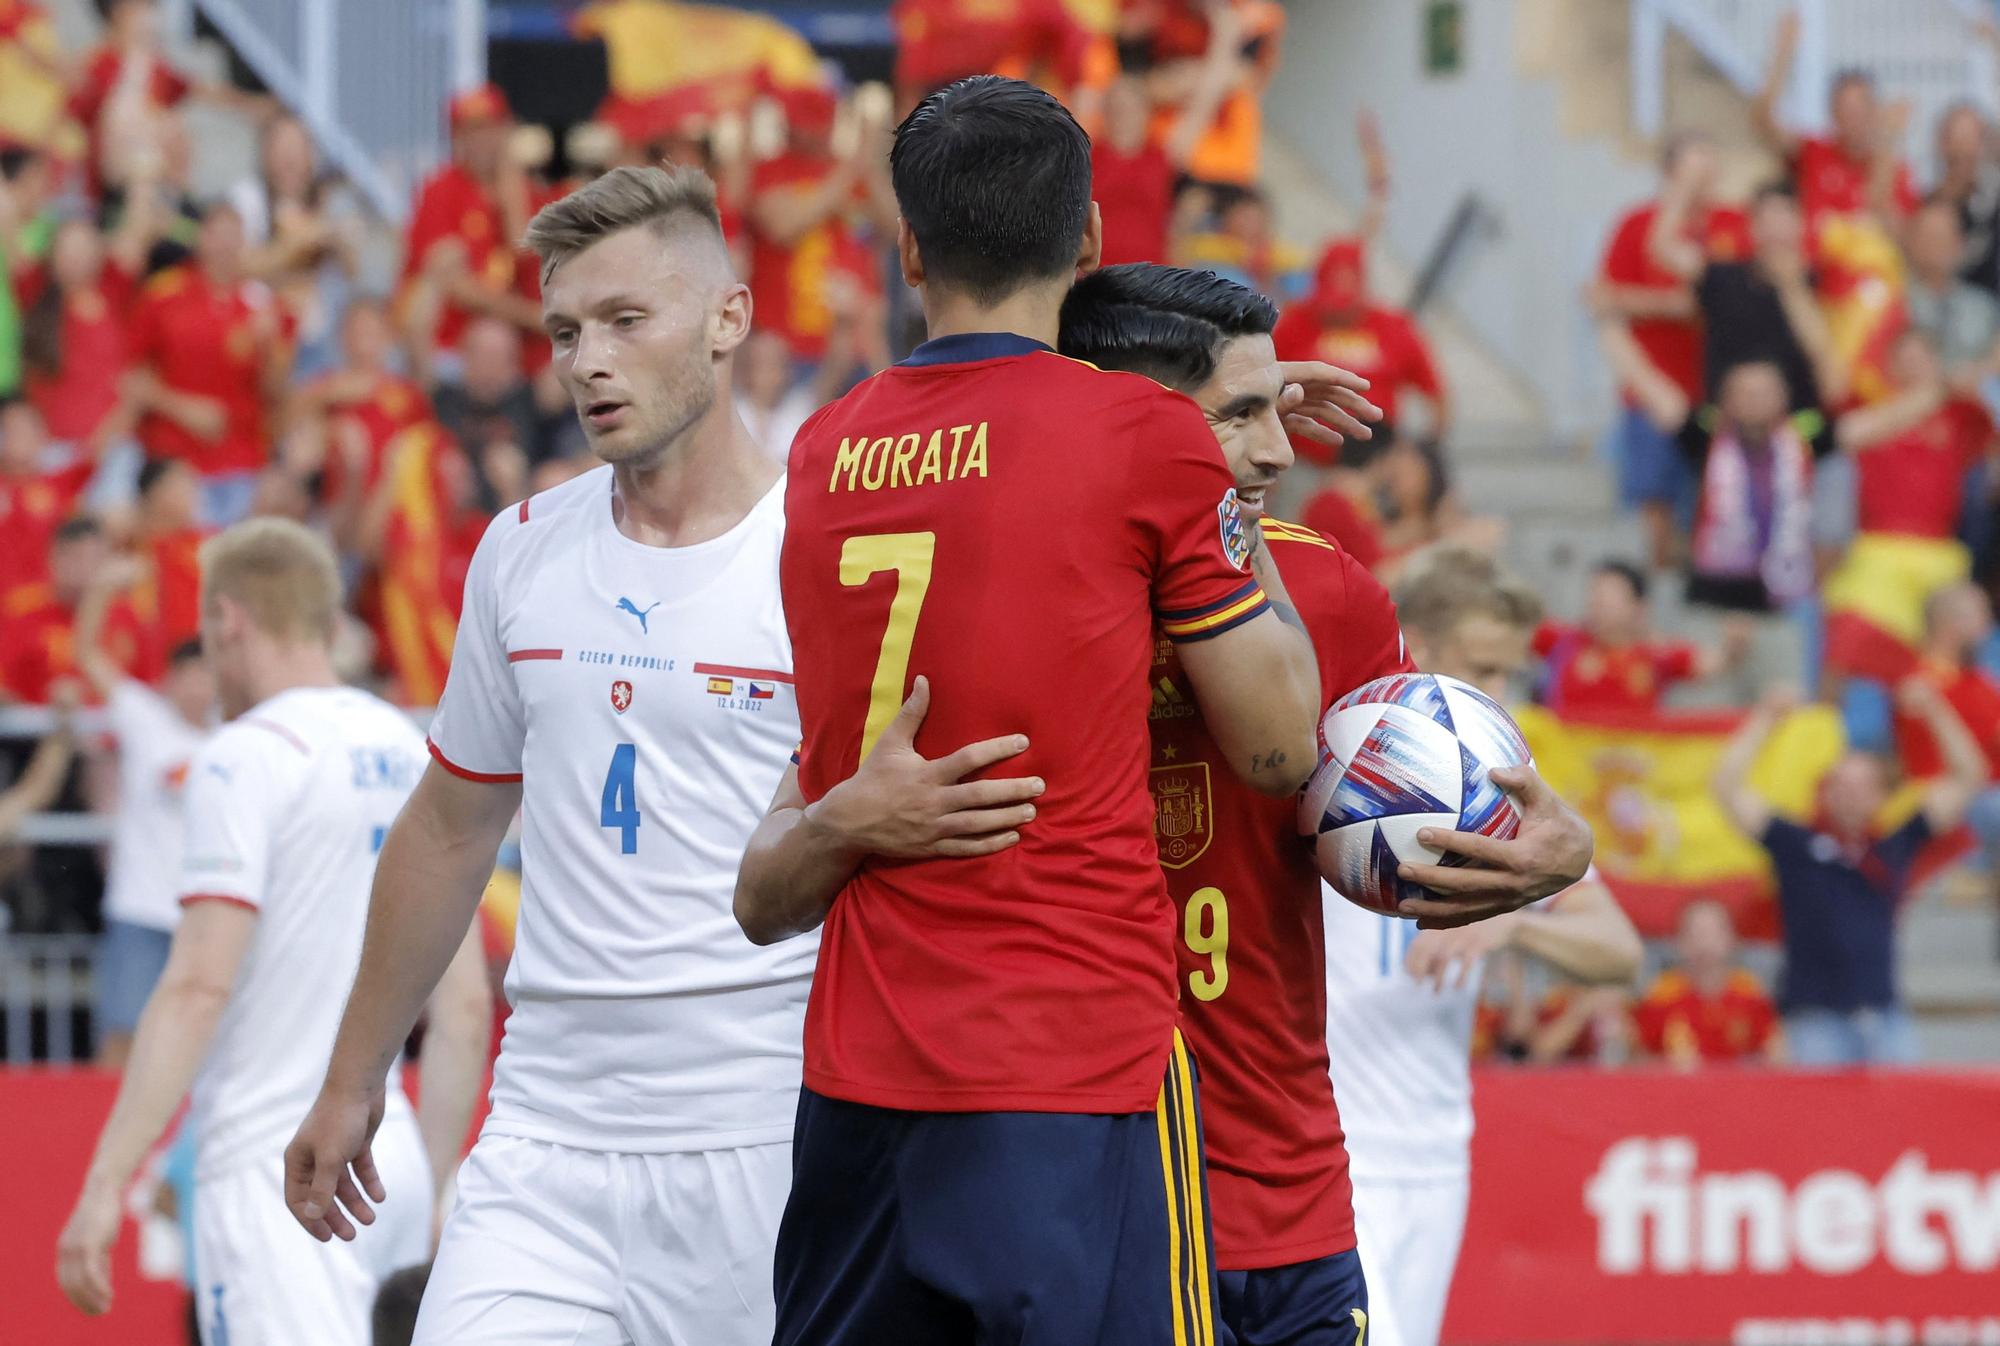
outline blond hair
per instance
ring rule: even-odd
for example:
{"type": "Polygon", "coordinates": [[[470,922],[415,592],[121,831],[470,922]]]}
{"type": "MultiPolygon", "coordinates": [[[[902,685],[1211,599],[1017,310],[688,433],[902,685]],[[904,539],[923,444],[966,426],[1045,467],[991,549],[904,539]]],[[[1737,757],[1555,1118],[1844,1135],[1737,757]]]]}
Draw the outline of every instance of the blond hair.
{"type": "Polygon", "coordinates": [[[240,523],[209,539],[201,548],[202,604],[205,611],[223,596],[242,606],[258,629],[279,640],[332,645],[342,596],[336,558],[325,541],[296,522],[278,518],[257,518],[240,523]]]}
{"type": "Polygon", "coordinates": [[[703,170],[685,166],[670,168],[626,166],[612,169],[584,187],[542,208],[530,222],[525,237],[526,246],[541,260],[544,284],[562,262],[610,235],[635,227],[650,226],[663,235],[678,225],[700,224],[720,240],[722,232],[715,185],[703,170]]]}
{"type": "Polygon", "coordinates": [[[1505,571],[1491,554],[1469,547],[1449,543],[1431,546],[1410,559],[1394,594],[1403,626],[1425,638],[1438,640],[1468,616],[1485,616],[1519,629],[1533,628],[1542,618],[1543,606],[1538,595],[1522,581],[1505,571]]]}

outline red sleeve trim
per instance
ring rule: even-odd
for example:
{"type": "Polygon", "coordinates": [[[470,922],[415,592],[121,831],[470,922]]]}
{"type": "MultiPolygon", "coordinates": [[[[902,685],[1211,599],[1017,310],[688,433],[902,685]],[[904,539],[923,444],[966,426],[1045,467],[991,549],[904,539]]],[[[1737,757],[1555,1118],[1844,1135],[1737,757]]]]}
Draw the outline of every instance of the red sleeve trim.
{"type": "Polygon", "coordinates": [[[515,663],[527,661],[560,661],[563,657],[563,650],[555,648],[530,648],[507,652],[508,663],[515,663]]]}
{"type": "Polygon", "coordinates": [[[295,734],[280,724],[259,718],[246,718],[240,722],[266,730],[283,739],[302,755],[310,756],[310,748],[295,734]]]}
{"type": "Polygon", "coordinates": [[[519,783],[523,778],[522,773],[481,773],[464,768],[450,761],[432,741],[427,738],[426,745],[431,755],[439,765],[460,778],[480,783],[519,783]]]}
{"type": "Polygon", "coordinates": [[[518,509],[518,522],[525,524],[529,521],[530,513],[530,502],[532,497],[522,499],[518,509]]]}
{"type": "Polygon", "coordinates": [[[260,910],[258,904],[238,896],[225,894],[209,893],[190,893],[179,898],[178,905],[185,907],[202,902],[218,902],[244,909],[254,913],[260,910]]]}

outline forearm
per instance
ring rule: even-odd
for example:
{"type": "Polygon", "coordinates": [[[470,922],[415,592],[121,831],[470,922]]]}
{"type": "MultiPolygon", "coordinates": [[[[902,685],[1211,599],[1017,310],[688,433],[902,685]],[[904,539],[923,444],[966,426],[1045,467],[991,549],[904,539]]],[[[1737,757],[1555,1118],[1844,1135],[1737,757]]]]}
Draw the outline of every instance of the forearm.
{"type": "Polygon", "coordinates": [[[1785,283],[1778,286],[1778,296],[1789,327],[1811,363],[1819,386],[1821,405],[1832,405],[1842,400],[1844,378],[1834,351],[1832,339],[1810,289],[1802,283],[1785,283]]]}
{"type": "Polygon", "coordinates": [[[1692,292],[1686,286],[1662,287],[1612,284],[1600,287],[1604,302],[1617,316],[1627,319],[1691,319],[1699,315],[1692,292]]]}
{"type": "Polygon", "coordinates": [[[421,1055],[419,1124],[432,1174],[434,1189],[441,1196],[460,1157],[484,1072],[492,1028],[491,999],[479,933],[475,925],[461,943],[431,1004],[421,1055]]]}
{"type": "Polygon", "coordinates": [[[1525,910],[1516,915],[1519,923],[1513,934],[1512,945],[1539,958],[1575,978],[1590,984],[1613,984],[1629,981],[1637,972],[1642,956],[1641,941],[1628,919],[1609,899],[1586,910],[1560,911],[1525,910]]]}
{"type": "Polygon", "coordinates": [[[228,991],[202,985],[163,981],[148,1001],[138,1021],[133,1045],[114,1106],[103,1128],[86,1174],[86,1186],[121,1191],[172,1119],[194,1079],[228,1003],[228,991]]]}
{"type": "Polygon", "coordinates": [[[1705,260],[1701,248],[1686,237],[1686,221],[1692,204],[1683,191],[1669,191],[1662,199],[1646,238],[1647,253],[1656,264],[1684,280],[1692,281],[1701,271],[1705,260]]]}
{"type": "Polygon", "coordinates": [[[387,835],[378,860],[359,969],[343,1014],[328,1070],[328,1083],[365,1092],[386,1077],[422,1008],[463,942],[492,869],[497,837],[450,834],[413,800],[387,835]]]}
{"type": "Polygon", "coordinates": [[[1526,1056],[1534,1064],[1551,1064],[1567,1057],[1590,1018],[1590,1010],[1585,997],[1577,996],[1572,999],[1555,1018],[1537,1028],[1528,1036],[1526,1056]]]}
{"type": "Polygon", "coordinates": [[[41,740],[27,765],[14,785],[0,794],[0,843],[16,831],[27,816],[45,809],[59,794],[74,755],[74,738],[69,730],[60,728],[41,740]]]}
{"type": "Polygon", "coordinates": [[[1916,426],[1937,409],[1942,403],[1941,391],[1933,388],[1916,388],[1872,405],[1857,408],[1840,417],[1836,430],[1836,439],[1843,449],[1864,450],[1916,426]]]}
{"type": "Polygon", "coordinates": [[[752,835],[740,865],[734,899],[735,918],[753,944],[766,945],[819,927],[837,897],[865,856],[826,821],[821,804],[777,808],[767,815],[752,835]]]}
{"type": "Polygon", "coordinates": [[[1283,656],[1268,688],[1273,708],[1282,717],[1279,732],[1272,734],[1272,746],[1252,753],[1249,778],[1255,786],[1258,775],[1274,777],[1266,786],[1272,793],[1286,793],[1302,784],[1311,767],[1317,720],[1327,701],[1320,685],[1318,662],[1309,631],[1290,598],[1278,566],[1259,530],[1251,558],[1252,571],[1284,629],[1283,656]]]}

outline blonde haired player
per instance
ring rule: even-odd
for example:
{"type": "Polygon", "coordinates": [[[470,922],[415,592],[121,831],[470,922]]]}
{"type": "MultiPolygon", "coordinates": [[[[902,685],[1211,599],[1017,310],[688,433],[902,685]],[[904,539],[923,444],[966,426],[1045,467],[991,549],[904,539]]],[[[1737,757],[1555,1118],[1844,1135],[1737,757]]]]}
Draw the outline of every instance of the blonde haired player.
{"type": "MultiPolygon", "coordinates": [[[[1484,958],[1504,947],[1518,948],[1587,983],[1624,983],[1636,974],[1642,951],[1637,933],[1593,871],[1573,886],[1520,910],[1452,928],[1419,929],[1417,922],[1374,914],[1324,888],[1330,1070],[1346,1134],[1358,1242],[1369,1292],[1371,1346],[1436,1346],[1458,1253],[1469,1191],[1469,1143],[1473,1124],[1469,1057],[1484,958]]],[[[1461,546],[1439,546],[1414,558],[1395,594],[1409,653],[1419,670],[1463,679],[1505,703],[1514,678],[1525,668],[1540,601],[1485,553],[1461,546]]],[[[1478,869],[1403,866],[1401,876],[1449,896],[1491,889],[1497,871],[1515,870],[1525,880],[1537,866],[1534,851],[1470,834],[1425,831],[1421,840],[1471,857],[1478,869]]],[[[1507,776],[1525,796],[1548,789],[1531,771],[1507,776]]],[[[1422,915],[1450,920],[1449,907],[1425,902],[1422,915]]]]}
{"type": "MultiPolygon", "coordinates": [[[[367,1346],[370,1304],[380,1280],[428,1254],[434,1200],[425,1133],[447,1154],[465,1129],[464,1088],[440,1088],[423,1130],[399,1087],[386,1093],[376,1154],[405,1197],[382,1211],[380,1236],[368,1247],[321,1248],[280,1210],[283,1145],[311,1104],[361,948],[366,898],[381,841],[423,768],[423,739],[403,712],[337,680],[329,657],[340,593],[332,552],[305,529],[283,520],[258,520],[232,527],[203,551],[202,639],[229,721],[195,752],[186,789],[186,836],[178,886],[183,911],[161,979],[142,1012],[122,1084],[58,1247],[58,1281],[76,1307],[95,1314],[111,1307],[109,1255],[121,1226],[124,1189],[192,1086],[190,1121],[197,1147],[194,1205],[197,1313],[209,1346],[367,1346]]],[[[425,1053],[425,1071],[476,1072],[487,1032],[487,999],[476,944],[466,943],[439,990],[425,1053]]]]}
{"type": "Polygon", "coordinates": [[[733,275],[709,179],[694,170],[620,168],[540,212],[527,238],[544,263],[543,306],[555,364],[602,465],[499,515],[472,561],[450,675],[431,732],[432,763],[385,846],[360,973],[318,1103],[287,1153],[289,1204],[316,1236],[352,1238],[391,1181],[376,1182],[368,1134],[385,1067],[476,908],[496,849],[517,807],[524,809],[522,902],[507,990],[513,1007],[495,1072],[491,1115],[464,1166],[415,1332],[418,1343],[602,1346],[635,1342],[765,1346],[773,1332],[772,1246],[791,1181],[791,1137],[800,1084],[803,1016],[817,939],[752,946],[731,914],[737,864],[801,737],[777,572],[784,526],[782,477],[733,410],[733,358],[750,330],[749,292],[733,275]]]}

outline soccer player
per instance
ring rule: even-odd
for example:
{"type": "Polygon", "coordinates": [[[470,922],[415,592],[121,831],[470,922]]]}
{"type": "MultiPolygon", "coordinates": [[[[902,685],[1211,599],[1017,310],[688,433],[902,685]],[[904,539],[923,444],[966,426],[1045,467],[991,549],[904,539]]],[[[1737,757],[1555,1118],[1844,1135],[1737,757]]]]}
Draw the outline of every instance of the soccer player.
{"type": "Polygon", "coordinates": [[[1198,410],[1149,380],[1069,361],[1053,353],[1062,296],[1099,255],[1087,138],[1055,99],[1018,81],[978,76],[932,94],[899,127],[892,156],[903,277],[920,292],[932,340],[809,420],[792,446],[782,580],[799,677],[803,755],[745,856],[736,907],[753,939],[826,922],[807,1024],[794,1182],[777,1248],[779,1343],[1212,1341],[1211,1280],[1191,1070],[1177,1033],[1173,921],[1151,838],[1143,716],[1156,622],[1177,645],[1227,766],[1270,795],[1290,796],[1311,769],[1319,677],[1311,649],[1198,410]],[[1047,786],[1016,818],[1018,846],[954,863],[860,863],[827,823],[824,795],[868,759],[918,673],[932,716],[917,744],[1018,728],[1029,744],[1017,762],[1047,786]]]}
{"type": "MultiPolygon", "coordinates": [[[[1364,1339],[1367,1299],[1355,1243],[1345,1152],[1328,1072],[1320,877],[1290,801],[1261,797],[1226,772],[1170,642],[1161,642],[1154,656],[1149,773],[1159,858],[1178,910],[1183,1027],[1203,1070],[1202,1092],[1222,1326],[1243,1346],[1349,1346],[1364,1339]]],[[[1286,430],[1323,437],[1328,432],[1308,414],[1326,396],[1327,365],[1277,363],[1270,334],[1278,315],[1268,300],[1215,274],[1156,266],[1120,266],[1085,277],[1063,304],[1060,351],[1104,367],[1143,373],[1185,393],[1201,407],[1235,477],[1239,499],[1256,509],[1294,459],[1286,430]]],[[[1262,536],[1277,556],[1299,614],[1313,634],[1325,702],[1377,677],[1411,670],[1393,604],[1381,584],[1346,552],[1307,530],[1265,518],[1262,536]]],[[[1537,878],[1546,887],[1566,885],[1582,875],[1590,853],[1587,827],[1544,790],[1525,800],[1525,835],[1508,844],[1515,854],[1562,834],[1556,869],[1537,878]]]]}
{"type": "MultiPolygon", "coordinates": [[[[1399,877],[1443,893],[1442,900],[1408,900],[1402,909],[1457,928],[1432,928],[1366,911],[1325,888],[1329,1055],[1351,1163],[1357,1235],[1370,1292],[1373,1346],[1435,1346],[1462,1234],[1468,1193],[1472,1116],[1469,1059],[1483,960],[1504,947],[1519,949],[1588,984],[1630,982],[1642,956],[1638,936],[1605,885],[1590,876],[1534,906],[1475,923],[1457,924],[1451,915],[1453,895],[1493,882],[1458,868],[1405,864],[1399,877]]],[[[1411,656],[1419,669],[1464,680],[1504,702],[1526,664],[1541,605],[1530,590],[1501,571],[1490,555],[1463,547],[1439,547],[1416,558],[1395,594],[1411,656]]],[[[1418,839],[1499,870],[1509,867],[1500,844],[1480,836],[1423,829],[1418,839]]],[[[1547,787],[1528,774],[1524,801],[1530,809],[1547,787]]]]}
{"type": "MultiPolygon", "coordinates": [[[[381,1279],[428,1252],[433,1206],[426,1138],[462,1138],[467,1113],[451,1106],[452,1089],[426,1090],[423,1130],[399,1087],[379,1096],[378,1165],[405,1197],[383,1211],[378,1238],[364,1248],[317,1246],[280,1211],[281,1149],[312,1101],[361,946],[366,895],[381,840],[424,767],[422,740],[406,715],[376,698],[338,683],[330,652],[341,593],[335,560],[325,544],[289,521],[256,520],[231,529],[205,546],[201,641],[230,721],[196,750],[186,788],[180,919],[161,978],[140,1017],[121,1088],[58,1246],[58,1280],[76,1307],[97,1314],[111,1307],[110,1253],[122,1224],[125,1188],[193,1085],[189,1124],[197,1143],[194,1197],[196,1308],[207,1346],[367,1345],[370,1304],[381,1279]]],[[[467,941],[437,1002],[424,1052],[426,1072],[478,1062],[486,1042],[486,996],[476,943],[467,941]]]]}
{"type": "MultiPolygon", "coordinates": [[[[732,274],[710,181],[697,171],[624,168],[542,211],[527,238],[543,262],[546,324],[561,377],[602,465],[497,516],[474,555],[449,677],[431,732],[432,763],[384,846],[360,969],[318,1103],[287,1153],[287,1202],[316,1237],[352,1239],[388,1185],[369,1143],[387,1069],[424,996],[469,928],[509,820],[524,808],[522,899],[507,990],[512,1007],[495,1073],[491,1114],[461,1173],[416,1334],[425,1343],[769,1343],[772,1247],[791,1172],[790,1143],[813,940],[760,949],[745,942],[729,911],[736,864],[798,741],[790,652],[777,583],[784,500],[779,472],[744,430],[731,398],[734,355],[751,327],[748,291],[732,274]]],[[[929,765],[906,760],[884,788],[898,797],[929,765]]]]}

